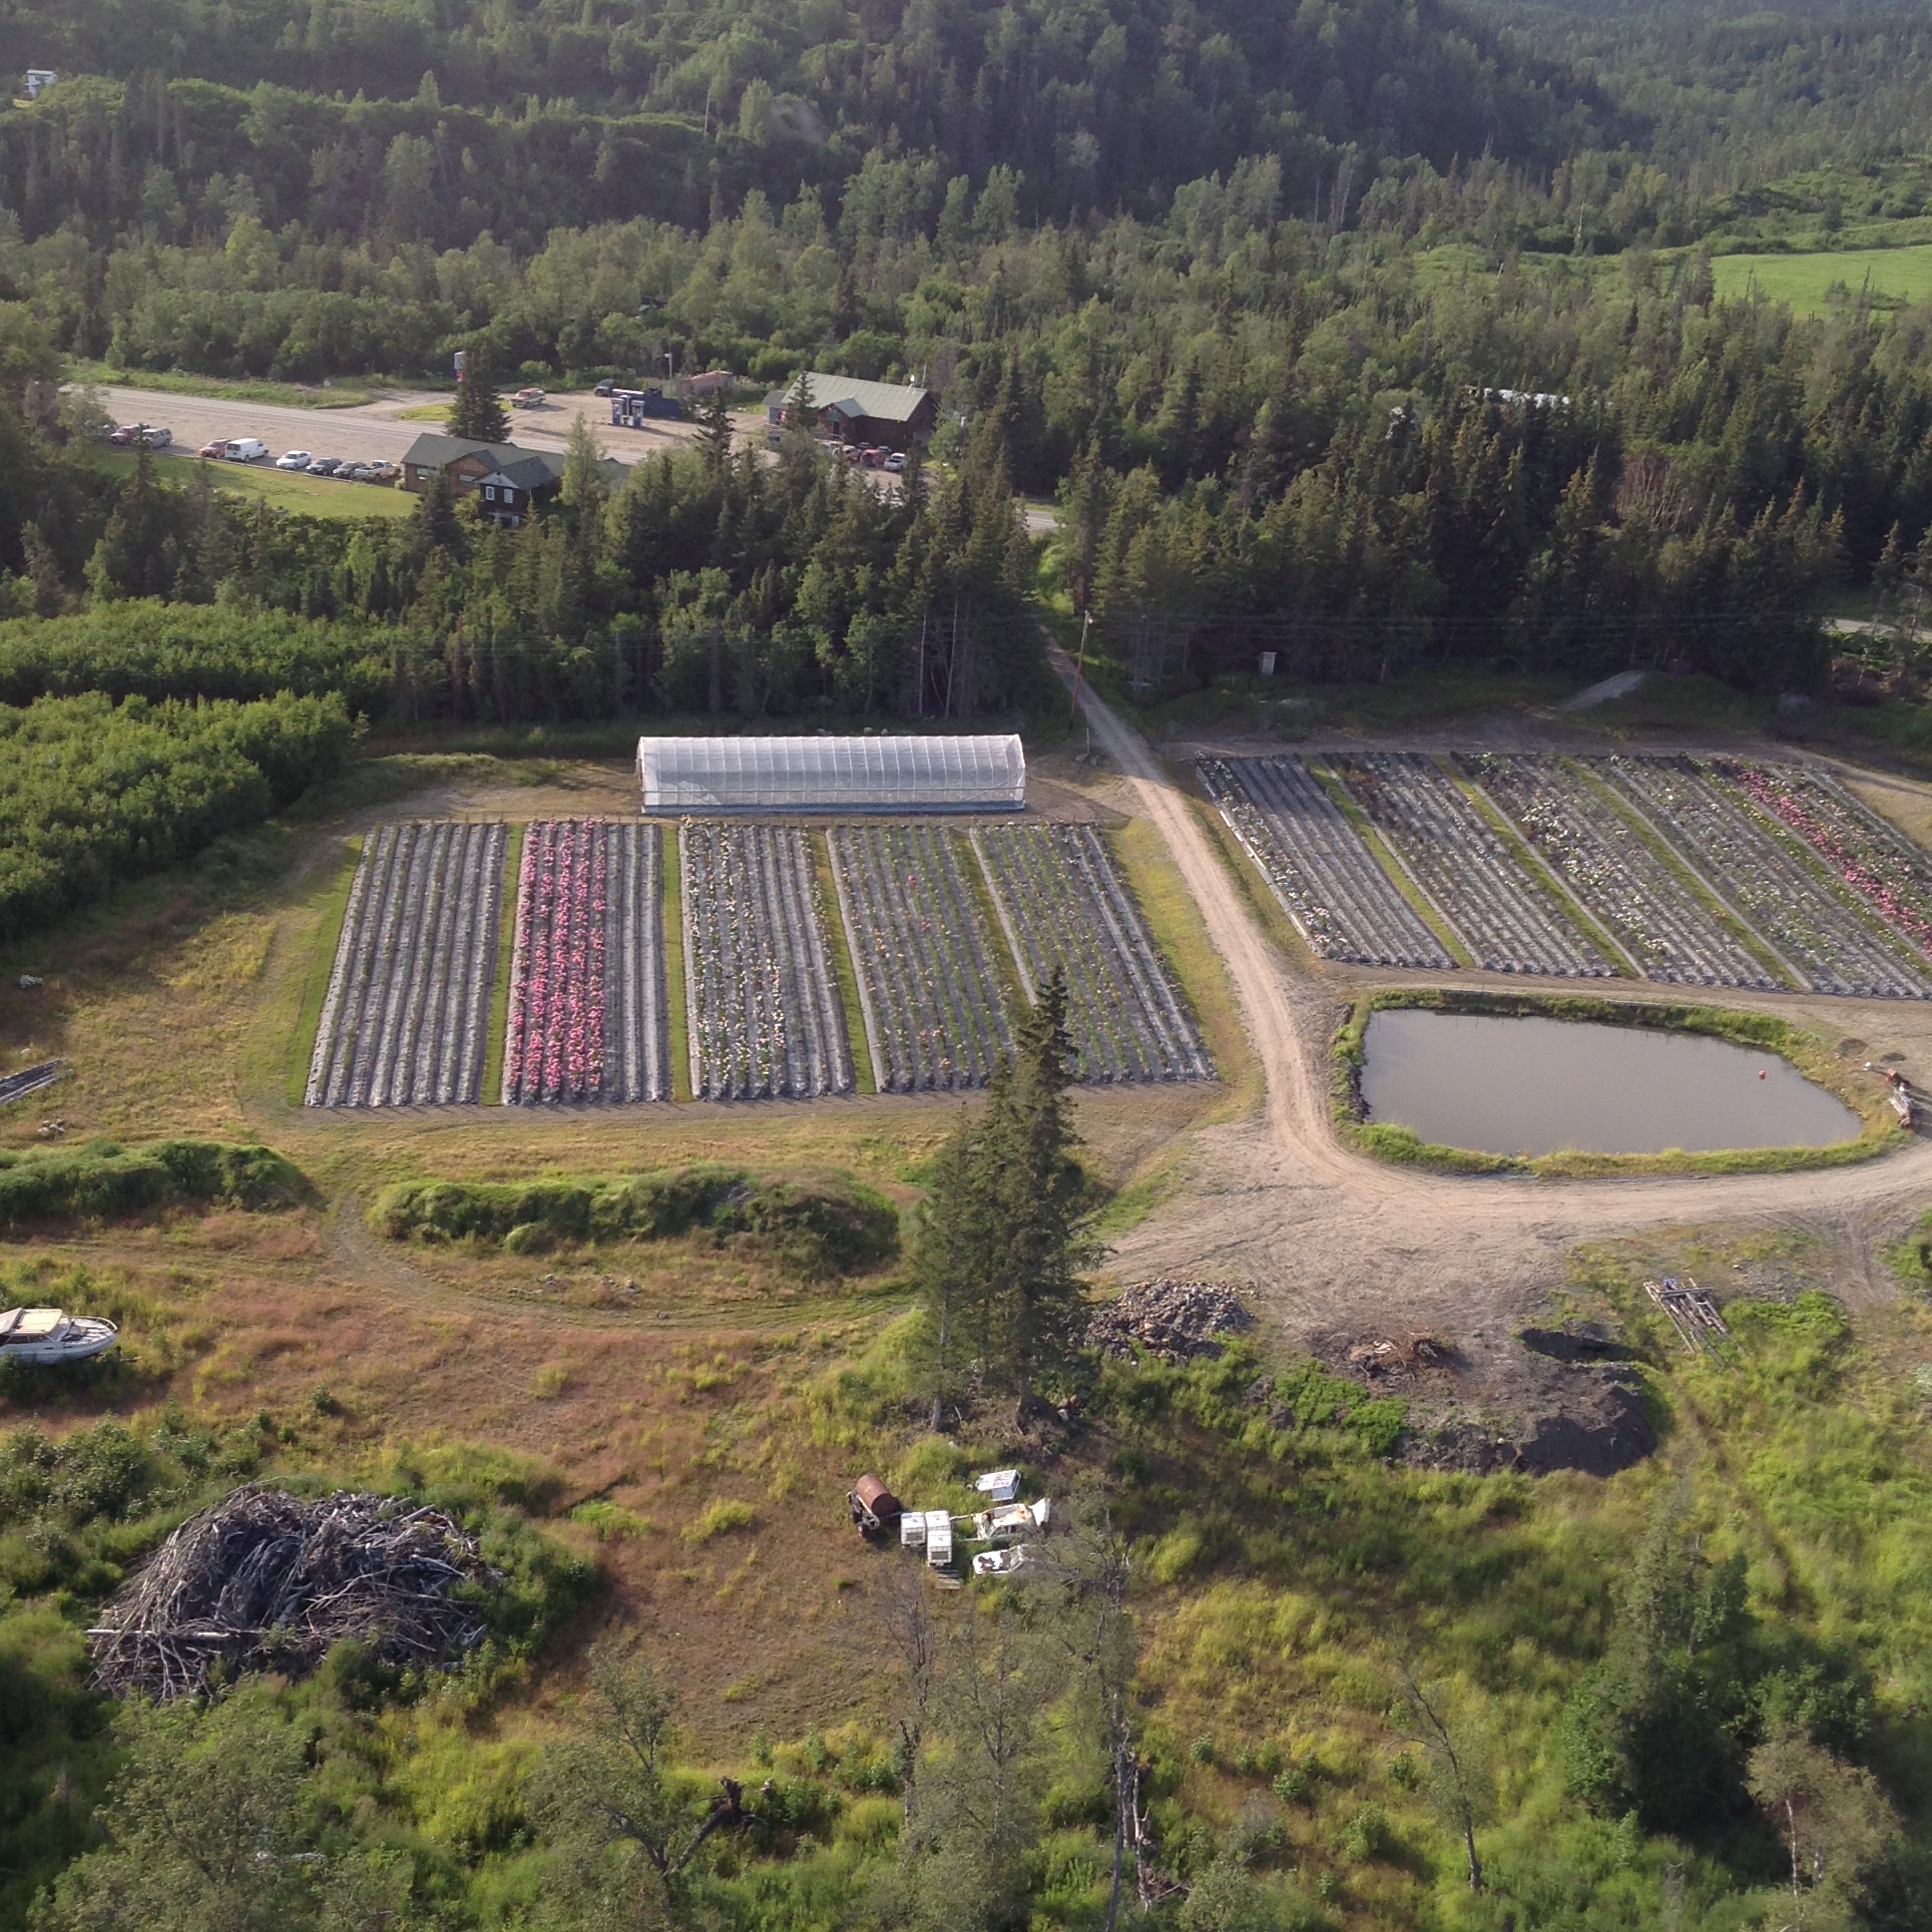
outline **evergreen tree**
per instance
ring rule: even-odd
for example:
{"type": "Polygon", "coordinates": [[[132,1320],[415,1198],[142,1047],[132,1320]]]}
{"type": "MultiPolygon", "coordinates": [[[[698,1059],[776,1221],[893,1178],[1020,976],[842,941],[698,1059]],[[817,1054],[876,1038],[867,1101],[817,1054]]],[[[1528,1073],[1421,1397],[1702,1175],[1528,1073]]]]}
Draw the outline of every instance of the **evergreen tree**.
{"type": "Polygon", "coordinates": [[[609,495],[605,471],[606,453],[587,421],[580,415],[573,419],[567,437],[561,499],[572,514],[573,529],[583,533],[592,531],[609,495]]]}
{"type": "Polygon", "coordinates": [[[961,1123],[937,1160],[914,1265],[914,1276],[926,1320],[935,1428],[970,1371],[986,1387],[1030,1400],[1043,1388],[1062,1392],[1080,1380],[1088,1312],[1081,1271],[1096,1255],[1089,1236],[1084,1175],[1073,1155],[1077,1142],[1066,1094],[1072,1082],[1064,984],[1056,977],[1020,1026],[1014,1057],[997,1066],[984,1113],[961,1123]]]}
{"type": "Polygon", "coordinates": [[[496,393],[493,366],[482,347],[473,347],[466,351],[452,407],[446,422],[448,435],[482,443],[501,443],[509,439],[508,417],[496,393]]]}
{"type": "Polygon", "coordinates": [[[993,1247],[989,1277],[989,1379],[1025,1399],[1041,1387],[1066,1388],[1078,1378],[1088,1315],[1081,1269],[1098,1257],[1088,1232],[1085,1178],[1073,1153],[1078,1144],[1067,1094],[1072,1082],[1073,1047],[1066,1029],[1066,988],[1057,973],[1018,1030],[1013,1066],[998,1108],[989,1108],[989,1130],[983,1155],[993,1247]]]}
{"type": "Polygon", "coordinates": [[[728,460],[733,436],[733,428],[723,387],[713,390],[707,401],[700,438],[700,443],[714,472],[722,471],[728,460]]]}
{"type": "Polygon", "coordinates": [[[462,548],[462,533],[446,472],[438,469],[418,504],[412,520],[413,532],[422,551],[426,553],[440,550],[454,554],[462,548]]]}

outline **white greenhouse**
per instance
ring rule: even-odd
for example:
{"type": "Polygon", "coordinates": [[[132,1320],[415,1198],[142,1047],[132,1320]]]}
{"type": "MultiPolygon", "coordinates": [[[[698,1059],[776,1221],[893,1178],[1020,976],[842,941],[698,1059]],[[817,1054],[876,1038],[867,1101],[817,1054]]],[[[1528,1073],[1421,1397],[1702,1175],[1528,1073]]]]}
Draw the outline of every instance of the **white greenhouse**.
{"type": "Polygon", "coordinates": [[[1021,739],[1015,734],[981,735],[835,735],[643,737],[639,743],[638,760],[645,812],[870,810],[903,812],[1009,810],[1024,805],[1026,766],[1021,739]]]}

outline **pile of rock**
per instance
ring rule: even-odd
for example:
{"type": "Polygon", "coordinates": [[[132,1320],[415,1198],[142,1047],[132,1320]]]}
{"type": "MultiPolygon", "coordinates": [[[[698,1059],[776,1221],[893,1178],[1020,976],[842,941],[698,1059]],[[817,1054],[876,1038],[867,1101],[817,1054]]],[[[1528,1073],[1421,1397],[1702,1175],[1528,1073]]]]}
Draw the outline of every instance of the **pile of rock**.
{"type": "Polygon", "coordinates": [[[1089,1340],[1109,1355],[1125,1361],[1144,1351],[1171,1363],[1219,1354],[1216,1336],[1251,1328],[1254,1319],[1235,1293],[1223,1283],[1162,1278],[1129,1286],[1119,1298],[1097,1310],[1090,1323],[1089,1340]]]}

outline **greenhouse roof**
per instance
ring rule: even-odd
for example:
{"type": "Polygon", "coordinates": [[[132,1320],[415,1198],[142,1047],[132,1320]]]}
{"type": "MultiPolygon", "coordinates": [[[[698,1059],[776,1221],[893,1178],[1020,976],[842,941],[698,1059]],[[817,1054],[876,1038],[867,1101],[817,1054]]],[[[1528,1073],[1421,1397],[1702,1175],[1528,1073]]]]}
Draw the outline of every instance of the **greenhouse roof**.
{"type": "Polygon", "coordinates": [[[911,735],[641,737],[638,758],[646,812],[744,810],[1015,810],[1024,804],[1026,766],[1018,735],[911,735]]]}

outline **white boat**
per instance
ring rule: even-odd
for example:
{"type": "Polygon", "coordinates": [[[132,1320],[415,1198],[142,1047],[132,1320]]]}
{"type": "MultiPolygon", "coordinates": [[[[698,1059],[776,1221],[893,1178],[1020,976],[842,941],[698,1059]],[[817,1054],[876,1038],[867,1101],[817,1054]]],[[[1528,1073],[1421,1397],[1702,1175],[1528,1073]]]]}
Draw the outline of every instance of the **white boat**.
{"type": "Polygon", "coordinates": [[[49,1365],[87,1360],[100,1355],[115,1345],[119,1334],[115,1323],[104,1318],[69,1316],[57,1308],[18,1307],[0,1312],[0,1361],[49,1365]]]}
{"type": "Polygon", "coordinates": [[[1004,1543],[1026,1538],[1047,1530],[1050,1513],[1050,1499],[1043,1498],[1032,1504],[1010,1503],[976,1514],[973,1520],[974,1540],[1004,1543]]]}

